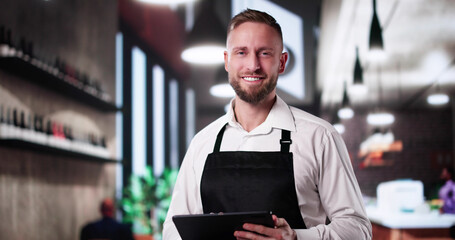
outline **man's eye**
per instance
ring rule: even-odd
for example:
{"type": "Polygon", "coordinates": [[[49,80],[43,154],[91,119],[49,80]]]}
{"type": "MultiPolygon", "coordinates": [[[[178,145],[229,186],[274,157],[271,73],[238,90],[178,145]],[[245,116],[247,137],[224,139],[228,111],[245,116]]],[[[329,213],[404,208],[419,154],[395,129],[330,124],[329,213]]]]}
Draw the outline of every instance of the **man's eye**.
{"type": "Polygon", "coordinates": [[[239,55],[245,55],[245,52],[241,51],[236,53],[239,55]]]}
{"type": "Polygon", "coordinates": [[[270,55],[270,52],[263,52],[260,54],[266,56],[270,55]]]}

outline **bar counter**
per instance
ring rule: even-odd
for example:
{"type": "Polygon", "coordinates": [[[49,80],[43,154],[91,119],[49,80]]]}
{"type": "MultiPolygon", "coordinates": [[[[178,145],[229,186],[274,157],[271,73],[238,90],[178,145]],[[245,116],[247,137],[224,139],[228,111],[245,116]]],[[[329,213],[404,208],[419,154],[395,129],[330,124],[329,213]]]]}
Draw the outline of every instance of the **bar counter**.
{"type": "Polygon", "coordinates": [[[379,210],[373,206],[367,206],[366,210],[373,227],[373,240],[409,240],[426,239],[449,240],[454,239],[450,237],[450,227],[455,226],[455,214],[441,214],[436,211],[425,213],[389,213],[379,210]]]}

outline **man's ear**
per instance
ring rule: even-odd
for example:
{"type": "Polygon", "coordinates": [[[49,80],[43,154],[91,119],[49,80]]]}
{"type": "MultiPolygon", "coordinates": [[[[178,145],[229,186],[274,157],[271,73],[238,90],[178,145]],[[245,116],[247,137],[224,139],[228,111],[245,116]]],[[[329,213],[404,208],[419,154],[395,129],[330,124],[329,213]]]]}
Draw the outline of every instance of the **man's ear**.
{"type": "Polygon", "coordinates": [[[285,71],[286,63],[288,59],[288,54],[289,53],[285,52],[281,54],[280,61],[279,74],[283,73],[285,71]]]}
{"type": "Polygon", "coordinates": [[[227,51],[224,51],[224,58],[225,66],[225,70],[228,71],[228,56],[229,58],[228,53],[227,51]]]}

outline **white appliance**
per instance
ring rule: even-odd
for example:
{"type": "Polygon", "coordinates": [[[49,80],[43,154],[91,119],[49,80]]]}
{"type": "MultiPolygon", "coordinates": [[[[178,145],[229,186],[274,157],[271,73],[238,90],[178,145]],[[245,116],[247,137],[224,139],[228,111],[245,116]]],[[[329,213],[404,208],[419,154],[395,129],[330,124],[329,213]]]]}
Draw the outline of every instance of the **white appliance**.
{"type": "Polygon", "coordinates": [[[423,184],[421,181],[413,180],[396,180],[380,183],[377,188],[377,207],[379,211],[386,213],[408,213],[413,212],[416,208],[424,203],[423,184]]]}

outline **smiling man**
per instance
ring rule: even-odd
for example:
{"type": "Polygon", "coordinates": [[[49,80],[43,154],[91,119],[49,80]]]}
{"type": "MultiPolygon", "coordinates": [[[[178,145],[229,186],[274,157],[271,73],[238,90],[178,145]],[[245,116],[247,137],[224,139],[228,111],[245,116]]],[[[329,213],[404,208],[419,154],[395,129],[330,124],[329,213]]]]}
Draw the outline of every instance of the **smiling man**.
{"type": "Polygon", "coordinates": [[[366,216],[361,195],[343,139],[330,124],[301,110],[289,106],[275,93],[279,74],[283,73],[288,56],[283,50],[282,30],[273,17],[263,12],[248,9],[235,16],[228,26],[227,50],[224,54],[225,68],[229,76],[229,81],[236,93],[227,114],[218,119],[199,132],[192,141],[183,161],[174,190],[172,200],[164,227],[164,240],[179,239],[179,235],[172,221],[172,216],[179,214],[190,214],[253,211],[272,211],[275,224],[274,228],[251,224],[243,224],[243,230],[231,233],[238,239],[371,239],[371,225],[366,216]]]}

